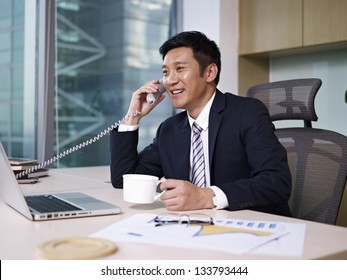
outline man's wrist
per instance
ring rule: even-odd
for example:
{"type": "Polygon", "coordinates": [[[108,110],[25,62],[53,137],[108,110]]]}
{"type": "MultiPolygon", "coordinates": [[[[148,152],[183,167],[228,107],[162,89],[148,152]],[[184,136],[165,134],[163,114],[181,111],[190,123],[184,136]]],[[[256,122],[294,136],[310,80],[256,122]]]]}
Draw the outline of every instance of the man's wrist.
{"type": "Polygon", "coordinates": [[[141,112],[136,110],[135,112],[128,112],[124,118],[123,117],[122,124],[131,126],[136,125],[138,125],[141,118],[141,112]]]}

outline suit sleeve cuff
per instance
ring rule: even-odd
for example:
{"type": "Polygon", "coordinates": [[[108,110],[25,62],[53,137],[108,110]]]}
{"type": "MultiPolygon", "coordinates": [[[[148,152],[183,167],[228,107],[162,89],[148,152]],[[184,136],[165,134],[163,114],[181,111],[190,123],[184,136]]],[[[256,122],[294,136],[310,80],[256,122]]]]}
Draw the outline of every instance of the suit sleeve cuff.
{"type": "Polygon", "coordinates": [[[225,194],[221,189],[216,186],[210,186],[210,187],[214,193],[217,199],[217,204],[215,208],[213,209],[223,209],[228,207],[228,202],[227,198],[225,194]]]}

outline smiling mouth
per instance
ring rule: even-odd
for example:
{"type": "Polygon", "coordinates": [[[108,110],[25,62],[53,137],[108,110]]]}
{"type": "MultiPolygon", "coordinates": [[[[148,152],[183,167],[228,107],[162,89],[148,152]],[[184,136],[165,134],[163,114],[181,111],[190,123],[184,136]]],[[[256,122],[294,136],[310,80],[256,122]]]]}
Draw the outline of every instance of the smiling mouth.
{"type": "Polygon", "coordinates": [[[172,95],[177,95],[182,93],[184,91],[182,90],[175,90],[170,92],[172,92],[172,95]]]}

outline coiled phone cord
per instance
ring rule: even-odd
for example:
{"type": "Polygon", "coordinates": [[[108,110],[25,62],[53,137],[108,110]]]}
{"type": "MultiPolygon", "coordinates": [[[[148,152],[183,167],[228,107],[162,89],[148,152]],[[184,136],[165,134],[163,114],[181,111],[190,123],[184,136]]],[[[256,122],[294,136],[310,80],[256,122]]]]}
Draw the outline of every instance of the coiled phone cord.
{"type": "Polygon", "coordinates": [[[108,127],[92,138],[73,147],[58,154],[52,158],[36,165],[24,171],[17,174],[16,175],[16,179],[20,179],[20,178],[29,174],[41,168],[43,168],[68,155],[74,152],[91,144],[96,142],[107,134],[111,131],[131,118],[133,118],[141,114],[143,112],[139,111],[135,111],[135,112],[129,115],[130,114],[127,115],[122,119],[108,127]]]}

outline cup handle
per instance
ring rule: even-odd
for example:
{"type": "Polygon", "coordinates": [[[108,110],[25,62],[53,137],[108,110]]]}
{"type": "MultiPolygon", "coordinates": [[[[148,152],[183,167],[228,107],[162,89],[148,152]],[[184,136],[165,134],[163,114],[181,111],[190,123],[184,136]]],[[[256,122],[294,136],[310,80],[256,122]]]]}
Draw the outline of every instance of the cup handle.
{"type": "Polygon", "coordinates": [[[155,201],[160,198],[162,194],[166,192],[166,190],[164,190],[164,191],[160,193],[154,197],[154,201],[155,201]]]}
{"type": "MultiPolygon", "coordinates": [[[[155,201],[160,198],[162,194],[166,192],[166,190],[164,190],[164,191],[160,193],[154,197],[154,201],[155,201]]],[[[166,180],[164,179],[162,179],[158,181],[157,185],[163,182],[164,181],[166,180]]]]}

